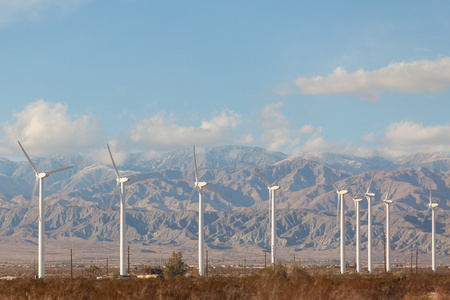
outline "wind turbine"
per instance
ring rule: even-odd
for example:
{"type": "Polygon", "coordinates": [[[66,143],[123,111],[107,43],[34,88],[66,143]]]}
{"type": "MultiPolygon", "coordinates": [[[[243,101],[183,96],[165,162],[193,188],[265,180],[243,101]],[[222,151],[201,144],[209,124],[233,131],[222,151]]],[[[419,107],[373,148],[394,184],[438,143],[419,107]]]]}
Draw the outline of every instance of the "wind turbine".
{"type": "Polygon", "coordinates": [[[131,181],[135,181],[145,179],[148,177],[133,178],[123,177],[120,176],[111,152],[109,145],[107,144],[108,151],[117,177],[116,178],[117,183],[114,190],[110,204],[109,209],[111,209],[112,203],[114,199],[116,193],[120,184],[121,191],[120,216],[120,263],[119,261],[120,267],[120,276],[126,276],[126,270],[125,249],[126,239],[125,232],[126,226],[125,203],[125,183],[131,181]]]}
{"type": "Polygon", "coordinates": [[[44,243],[45,225],[44,219],[45,215],[44,210],[44,179],[50,175],[68,169],[73,168],[73,166],[63,168],[51,171],[45,172],[38,172],[37,168],[28,155],[23,147],[18,140],[18,143],[35,173],[36,178],[32,194],[30,200],[30,206],[31,204],[31,200],[35,193],[38,182],[39,182],[39,222],[38,229],[39,227],[38,244],[38,278],[45,278],[45,258],[44,243]]]}
{"type": "Polygon", "coordinates": [[[341,274],[345,274],[346,270],[345,261],[345,203],[344,198],[345,194],[349,194],[347,189],[350,184],[354,182],[357,178],[354,178],[350,183],[343,187],[339,188],[328,173],[326,170],[326,173],[332,182],[332,183],[335,188],[338,195],[338,208],[339,206],[339,201],[341,201],[340,220],[340,260],[341,274]]]}
{"type": "Polygon", "coordinates": [[[370,189],[373,182],[375,176],[377,172],[377,167],[374,171],[374,172],[369,185],[365,194],[365,196],[368,202],[368,271],[369,273],[373,273],[372,257],[372,244],[373,246],[372,237],[372,224],[373,220],[372,213],[372,199],[377,195],[374,193],[370,192],[370,189]]]}
{"type": "Polygon", "coordinates": [[[270,217],[271,223],[271,263],[274,264],[276,263],[276,210],[275,191],[281,188],[279,187],[281,186],[275,185],[292,169],[289,169],[281,176],[275,181],[271,184],[261,175],[259,171],[255,168],[256,171],[261,178],[267,186],[269,190],[269,198],[271,198],[271,202],[269,205],[269,209],[271,203],[271,213],[270,217]]]}
{"type": "Polygon", "coordinates": [[[359,273],[361,272],[361,246],[360,225],[360,203],[364,198],[364,194],[361,194],[362,187],[366,185],[364,184],[360,189],[357,194],[354,195],[349,193],[349,194],[352,198],[355,204],[356,216],[356,272],[359,273]]]}
{"type": "MultiPolygon", "coordinates": [[[[195,144],[193,147],[194,160],[195,176],[195,182],[194,187],[187,201],[188,203],[196,190],[198,190],[199,194],[199,223],[198,221],[199,228],[199,232],[198,237],[199,235],[198,246],[198,261],[199,275],[204,277],[204,217],[203,193],[203,189],[210,191],[214,193],[220,194],[219,192],[206,186],[209,184],[206,182],[199,182],[198,170],[197,165],[195,151],[195,144]]],[[[183,208],[184,211],[186,205],[183,208]]]]}
{"type": "Polygon", "coordinates": [[[429,197],[428,209],[425,215],[424,216],[424,221],[430,209],[432,210],[432,271],[436,272],[436,238],[435,217],[435,211],[438,207],[438,203],[432,203],[431,188],[431,178],[429,181],[430,196],[429,197]]]}
{"type": "Polygon", "coordinates": [[[386,270],[387,272],[391,272],[390,261],[390,247],[391,249],[390,242],[390,205],[394,203],[394,201],[390,199],[388,199],[393,181],[393,179],[392,179],[390,184],[385,198],[383,201],[385,203],[386,215],[386,229],[385,227],[386,234],[386,270]]]}

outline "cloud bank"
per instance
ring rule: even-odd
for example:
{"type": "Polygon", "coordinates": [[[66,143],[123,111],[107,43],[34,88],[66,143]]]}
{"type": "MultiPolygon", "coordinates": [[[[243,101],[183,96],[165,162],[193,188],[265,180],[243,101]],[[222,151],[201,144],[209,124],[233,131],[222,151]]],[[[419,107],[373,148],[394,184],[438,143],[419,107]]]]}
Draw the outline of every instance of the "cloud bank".
{"type": "Polygon", "coordinates": [[[445,57],[434,61],[422,60],[408,63],[404,62],[393,63],[385,67],[372,71],[367,71],[360,69],[354,72],[348,72],[342,67],[338,67],[330,74],[324,77],[320,76],[312,77],[300,77],[295,80],[295,85],[300,89],[300,93],[305,94],[331,94],[347,96],[357,96],[371,100],[377,100],[383,92],[421,93],[424,92],[439,92],[447,89],[450,85],[450,57],[445,57]]]}
{"type": "Polygon", "coordinates": [[[24,110],[14,115],[15,122],[11,124],[4,124],[3,129],[3,135],[0,141],[0,149],[2,153],[12,155],[17,154],[15,150],[19,149],[17,143],[19,139],[26,149],[34,155],[41,155],[60,152],[69,153],[84,153],[88,151],[93,147],[97,147],[104,142],[104,133],[98,121],[93,117],[86,115],[75,118],[69,115],[67,105],[59,103],[48,103],[41,99],[26,106],[24,110]]]}

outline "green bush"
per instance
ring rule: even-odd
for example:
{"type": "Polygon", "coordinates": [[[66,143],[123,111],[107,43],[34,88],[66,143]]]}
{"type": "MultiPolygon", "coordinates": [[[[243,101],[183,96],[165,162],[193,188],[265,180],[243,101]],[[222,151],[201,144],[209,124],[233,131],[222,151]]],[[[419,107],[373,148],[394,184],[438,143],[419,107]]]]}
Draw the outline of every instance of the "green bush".
{"type": "Polygon", "coordinates": [[[183,261],[182,258],[182,253],[173,251],[172,255],[164,265],[164,269],[163,272],[164,278],[170,278],[178,276],[183,276],[186,274],[188,267],[183,261]]]}

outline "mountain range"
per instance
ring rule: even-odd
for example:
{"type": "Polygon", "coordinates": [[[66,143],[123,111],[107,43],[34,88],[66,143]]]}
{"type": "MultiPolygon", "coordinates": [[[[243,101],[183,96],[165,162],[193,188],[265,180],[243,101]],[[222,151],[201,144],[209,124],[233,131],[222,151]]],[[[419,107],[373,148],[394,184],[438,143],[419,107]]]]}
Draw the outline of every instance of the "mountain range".
{"type": "MultiPolygon", "coordinates": [[[[379,169],[371,189],[377,196],[376,201],[384,199],[389,182],[393,180],[390,198],[396,202],[390,207],[398,217],[393,217],[393,249],[409,252],[410,247],[419,247],[424,252],[429,251],[431,221],[426,217],[430,183],[433,202],[438,202],[438,254],[447,256],[450,243],[450,223],[448,219],[450,183],[450,155],[444,153],[416,154],[391,160],[380,157],[364,158],[325,153],[305,153],[294,157],[278,152],[269,152],[262,148],[241,146],[223,146],[197,150],[200,180],[208,182],[220,195],[205,192],[206,227],[205,238],[208,246],[224,249],[229,245],[257,245],[261,247],[269,244],[268,202],[269,194],[266,186],[256,172],[255,167],[271,183],[290,168],[289,172],[279,183],[281,189],[277,191],[278,225],[279,244],[283,247],[292,247],[300,251],[304,249],[337,249],[339,236],[336,221],[337,195],[326,172],[341,186],[355,179],[349,190],[354,194],[363,189],[375,169],[379,169]]],[[[149,177],[126,185],[128,238],[137,243],[147,243],[185,245],[196,239],[196,212],[199,204],[196,195],[186,204],[194,184],[193,155],[191,149],[166,154],[156,159],[147,159],[143,153],[128,154],[118,166],[120,173],[132,177],[149,177]]],[[[118,196],[114,199],[112,211],[107,211],[116,182],[113,166],[89,156],[56,154],[45,158],[32,158],[39,170],[51,170],[73,165],[73,169],[54,174],[45,179],[46,227],[48,234],[56,239],[74,237],[91,241],[118,240],[118,196]]],[[[35,179],[34,173],[27,161],[16,161],[0,158],[0,240],[4,237],[31,238],[37,234],[37,197],[33,197],[29,211],[30,198],[35,179]]],[[[351,196],[346,196],[349,244],[354,240],[354,211],[351,196]]],[[[375,236],[383,232],[384,205],[378,201],[375,206],[375,236]]],[[[368,202],[362,201],[364,215],[368,202]]],[[[363,214],[363,236],[365,231],[363,214]]]]}

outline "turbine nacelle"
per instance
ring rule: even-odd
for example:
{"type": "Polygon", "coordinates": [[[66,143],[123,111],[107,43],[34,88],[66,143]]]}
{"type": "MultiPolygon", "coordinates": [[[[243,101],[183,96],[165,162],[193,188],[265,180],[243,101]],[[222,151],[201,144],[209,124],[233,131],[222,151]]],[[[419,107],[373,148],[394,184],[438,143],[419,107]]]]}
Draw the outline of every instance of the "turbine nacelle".
{"type": "Polygon", "coordinates": [[[375,193],[365,193],[365,197],[373,198],[377,195],[375,193]]]}
{"type": "Polygon", "coordinates": [[[196,182],[195,185],[197,187],[202,188],[207,186],[209,184],[206,182],[196,182]]]}
{"type": "Polygon", "coordinates": [[[349,193],[349,191],[345,189],[343,190],[338,190],[337,191],[336,190],[337,194],[344,195],[349,193]]]}
{"type": "Polygon", "coordinates": [[[436,208],[439,204],[437,203],[431,203],[427,206],[432,209],[436,208]]]}
{"type": "Polygon", "coordinates": [[[280,189],[280,186],[274,185],[276,186],[268,186],[268,189],[272,191],[274,191],[280,189]]]}
{"type": "Polygon", "coordinates": [[[382,201],[386,204],[392,204],[395,202],[392,200],[384,200],[382,201]]]}
{"type": "Polygon", "coordinates": [[[45,172],[40,172],[42,173],[37,173],[36,176],[37,179],[41,179],[46,178],[51,174],[49,174],[45,172]]]}
{"type": "Polygon", "coordinates": [[[121,178],[116,178],[116,181],[119,183],[125,183],[129,181],[130,181],[130,179],[126,177],[119,177],[121,178]]]}

